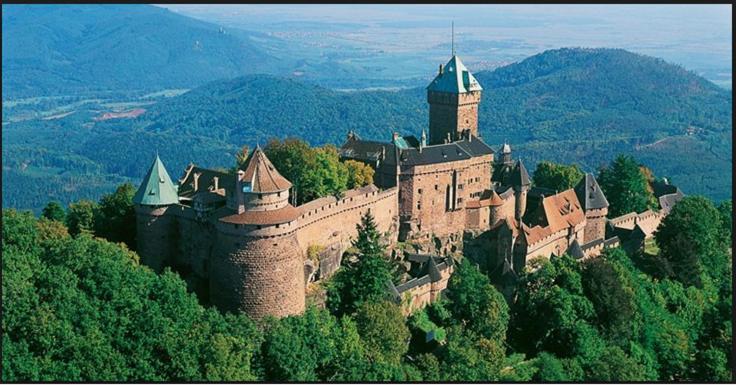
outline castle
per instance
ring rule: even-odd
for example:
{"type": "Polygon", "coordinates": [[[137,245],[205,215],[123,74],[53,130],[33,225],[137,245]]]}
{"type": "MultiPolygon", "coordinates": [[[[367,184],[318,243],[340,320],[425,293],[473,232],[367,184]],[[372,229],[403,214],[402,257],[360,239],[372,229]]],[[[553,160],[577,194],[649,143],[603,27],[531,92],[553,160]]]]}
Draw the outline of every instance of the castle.
{"type": "Polygon", "coordinates": [[[378,227],[393,247],[397,241],[409,241],[422,247],[421,253],[406,254],[414,277],[400,284],[388,283],[388,291],[397,302],[404,302],[406,313],[435,300],[445,287],[453,269],[452,254],[461,251],[467,235],[485,240],[484,258],[506,276],[516,274],[534,256],[550,257],[568,253],[579,259],[598,255],[603,248],[620,245],[623,239],[644,241],[683,193],[669,185],[660,188],[660,211],[608,220],[608,203],[592,174],[587,174],[574,189],[558,192],[533,187],[524,163],[512,160],[510,145],[503,144],[498,160],[495,151],[481,139],[478,130],[478,109],[483,88],[455,54],[426,88],[429,107],[429,138],[423,130],[419,139],[394,133],[389,143],[363,140],[351,131],[340,149],[340,158],[364,162],[375,168],[375,184],[344,192],[340,195],[320,198],[296,207],[289,202],[291,182],[283,177],[258,146],[250,156],[244,169],[234,174],[189,165],[175,185],[157,155],[134,198],[137,218],[138,252],[144,263],[157,271],[168,265],[191,279],[195,288],[221,310],[244,312],[253,318],[299,314],[305,309],[305,288],[309,282],[326,278],[339,268],[341,256],[356,235],[361,216],[370,210],[378,227]],[[310,249],[319,251],[317,259],[308,258],[310,249]]]}

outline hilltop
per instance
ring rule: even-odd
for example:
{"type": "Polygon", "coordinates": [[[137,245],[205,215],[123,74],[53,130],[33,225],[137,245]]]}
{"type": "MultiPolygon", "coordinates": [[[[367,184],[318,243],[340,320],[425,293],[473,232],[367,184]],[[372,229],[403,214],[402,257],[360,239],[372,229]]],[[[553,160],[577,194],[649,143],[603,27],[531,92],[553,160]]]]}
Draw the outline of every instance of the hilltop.
{"type": "MultiPolygon", "coordinates": [[[[564,49],[548,51],[497,70],[475,74],[484,89],[479,117],[481,134],[490,145],[497,148],[505,139],[531,169],[541,159],[577,164],[590,172],[620,153],[631,154],[652,168],[657,176],[667,176],[687,194],[703,194],[719,201],[731,196],[732,98],[729,92],[678,66],[657,59],[617,49],[564,49]]],[[[9,177],[18,188],[4,190],[3,199],[14,206],[37,209],[49,199],[31,193],[52,182],[53,196],[65,202],[81,193],[77,189],[59,187],[83,170],[89,175],[83,187],[87,191],[106,180],[129,179],[138,183],[154,151],[158,150],[170,170],[178,172],[192,159],[207,167],[230,166],[239,145],[266,141],[270,137],[298,136],[314,145],[343,142],[347,131],[353,128],[361,137],[387,140],[392,129],[417,136],[427,124],[427,106],[423,87],[396,92],[380,91],[340,92],[277,77],[252,75],[209,83],[177,97],[168,98],[146,108],[146,112],[136,118],[92,121],[103,108],[95,104],[68,116],[52,121],[35,120],[8,124],[3,127],[3,178],[9,177]],[[61,134],[67,144],[60,148],[56,142],[61,134]]]]}
{"type": "Polygon", "coordinates": [[[234,34],[215,25],[179,15],[163,8],[146,5],[88,5],[3,5],[2,19],[3,29],[2,49],[3,83],[3,99],[33,96],[66,95],[124,89],[160,90],[166,88],[190,88],[218,79],[237,76],[246,73],[279,72],[282,61],[268,54],[255,43],[253,38],[265,39],[259,33],[242,33],[234,34]]]}

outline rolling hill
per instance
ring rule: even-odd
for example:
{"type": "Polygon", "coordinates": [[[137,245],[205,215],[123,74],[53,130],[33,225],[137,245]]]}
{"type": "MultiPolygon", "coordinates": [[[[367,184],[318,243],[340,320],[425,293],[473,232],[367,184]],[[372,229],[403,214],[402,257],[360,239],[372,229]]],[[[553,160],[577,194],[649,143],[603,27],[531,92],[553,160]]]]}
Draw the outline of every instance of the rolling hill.
{"type": "MultiPolygon", "coordinates": [[[[654,58],[614,49],[561,49],[546,52],[491,72],[481,72],[476,75],[485,89],[480,111],[481,134],[495,148],[506,139],[531,170],[540,159],[579,164],[591,172],[620,153],[629,153],[652,168],[656,175],[668,177],[688,194],[703,194],[720,201],[731,196],[732,98],[729,92],[679,67],[654,58]]],[[[101,106],[92,106],[54,121],[35,120],[10,123],[3,127],[3,175],[18,186],[4,186],[3,201],[35,210],[49,198],[37,193],[40,186],[52,185],[53,196],[65,202],[79,193],[66,181],[83,171],[88,175],[86,189],[102,180],[130,179],[138,183],[154,152],[158,150],[171,173],[177,175],[190,160],[205,166],[229,166],[239,145],[266,141],[270,137],[298,136],[315,145],[342,142],[347,131],[354,128],[363,138],[388,139],[392,129],[415,136],[427,123],[427,107],[423,88],[394,92],[339,92],[272,76],[253,75],[213,82],[179,96],[158,101],[137,118],[93,121],[101,106]],[[66,145],[59,147],[56,140],[62,136],[66,145]]]]}
{"type": "Polygon", "coordinates": [[[158,90],[168,88],[191,88],[213,80],[251,73],[278,73],[283,70],[284,61],[269,55],[250,38],[266,39],[261,34],[231,34],[215,25],[179,15],[166,9],[147,5],[67,5],[3,5],[2,71],[3,99],[53,95],[86,94],[117,89],[158,90]]]}

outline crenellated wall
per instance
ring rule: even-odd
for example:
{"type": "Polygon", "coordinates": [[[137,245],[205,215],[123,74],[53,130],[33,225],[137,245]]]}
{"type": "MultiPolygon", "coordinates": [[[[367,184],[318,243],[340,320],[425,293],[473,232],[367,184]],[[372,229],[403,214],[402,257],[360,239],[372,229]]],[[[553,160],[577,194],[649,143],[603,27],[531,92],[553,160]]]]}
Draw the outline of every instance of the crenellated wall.
{"type": "MultiPolygon", "coordinates": [[[[387,242],[391,242],[397,238],[398,226],[398,189],[394,187],[383,191],[372,186],[351,190],[344,193],[342,198],[326,197],[305,204],[297,208],[302,213],[297,219],[298,224],[296,234],[302,252],[306,255],[307,249],[311,246],[323,247],[322,256],[338,260],[337,265],[342,254],[351,244],[351,238],[357,237],[357,230],[356,225],[360,223],[362,216],[369,210],[373,216],[378,230],[382,233],[388,233],[387,242]]],[[[329,271],[336,269],[335,264],[326,263],[325,268],[329,271]]],[[[322,272],[322,279],[332,273],[328,272],[322,272]]]]}

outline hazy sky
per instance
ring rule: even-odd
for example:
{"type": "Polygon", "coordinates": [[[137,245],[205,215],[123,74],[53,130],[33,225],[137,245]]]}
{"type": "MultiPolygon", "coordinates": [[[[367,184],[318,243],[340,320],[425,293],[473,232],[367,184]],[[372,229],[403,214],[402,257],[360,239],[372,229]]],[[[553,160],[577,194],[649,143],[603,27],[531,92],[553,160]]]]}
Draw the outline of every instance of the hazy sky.
{"type": "Polygon", "coordinates": [[[374,45],[389,44],[398,40],[421,51],[423,41],[434,43],[449,40],[449,23],[454,20],[457,35],[470,40],[518,40],[532,49],[522,54],[533,54],[547,49],[563,47],[614,47],[659,57],[706,75],[711,79],[724,77],[724,83],[729,83],[732,63],[732,5],[667,4],[663,5],[517,5],[492,4],[486,5],[344,5],[339,4],[297,5],[282,4],[276,5],[251,4],[215,5],[162,5],[185,15],[219,23],[227,26],[266,32],[282,31],[287,28],[309,28],[309,24],[299,26],[295,23],[319,23],[323,27],[333,25],[335,29],[344,32],[353,29],[360,32],[360,38],[374,45]]]}

